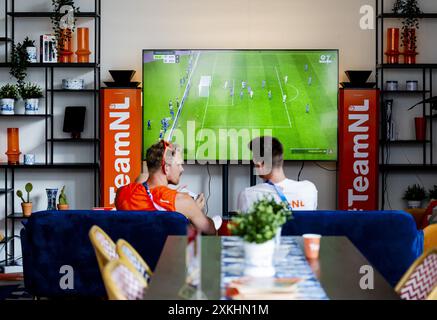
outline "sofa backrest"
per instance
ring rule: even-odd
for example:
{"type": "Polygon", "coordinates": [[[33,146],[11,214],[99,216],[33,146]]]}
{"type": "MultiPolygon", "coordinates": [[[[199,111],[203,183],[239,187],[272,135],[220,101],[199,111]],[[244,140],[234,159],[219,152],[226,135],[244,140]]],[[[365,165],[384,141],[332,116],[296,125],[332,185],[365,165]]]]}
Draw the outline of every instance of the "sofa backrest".
{"type": "Polygon", "coordinates": [[[366,258],[385,278],[394,287],[410,266],[421,254],[423,250],[423,232],[417,229],[415,221],[411,215],[402,211],[293,211],[293,220],[287,222],[282,229],[282,235],[301,235],[305,233],[316,233],[326,236],[346,236],[366,258]]]}
{"type": "Polygon", "coordinates": [[[158,260],[165,242],[168,235],[186,235],[188,220],[181,214],[174,212],[96,211],[43,211],[33,213],[22,232],[23,267],[26,289],[32,294],[38,296],[65,296],[73,295],[101,297],[105,296],[105,291],[94,251],[88,235],[90,228],[94,225],[101,227],[115,242],[120,238],[125,239],[137,250],[153,270],[158,260]],[[60,286],[60,280],[63,275],[60,271],[62,266],[71,266],[74,273],[74,288],[70,290],[63,290],[60,286]]]}

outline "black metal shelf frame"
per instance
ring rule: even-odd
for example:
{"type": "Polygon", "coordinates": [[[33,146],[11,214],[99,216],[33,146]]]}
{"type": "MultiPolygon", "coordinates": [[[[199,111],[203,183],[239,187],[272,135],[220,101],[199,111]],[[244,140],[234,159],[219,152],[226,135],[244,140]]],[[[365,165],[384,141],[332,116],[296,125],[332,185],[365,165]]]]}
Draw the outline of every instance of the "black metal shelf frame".
{"type": "MultiPolygon", "coordinates": [[[[381,189],[381,209],[384,210],[385,206],[385,188],[387,181],[387,175],[389,171],[407,172],[422,171],[437,171],[437,165],[434,164],[433,153],[433,126],[432,121],[428,121],[427,130],[429,134],[429,140],[421,141],[403,140],[405,141],[390,141],[386,139],[386,111],[384,107],[384,101],[387,95],[402,94],[413,94],[421,96],[422,100],[427,98],[433,96],[433,71],[437,69],[437,63],[401,64],[388,64],[384,62],[385,54],[384,56],[385,48],[384,37],[385,33],[384,24],[384,19],[396,19],[403,18],[405,15],[384,12],[384,0],[376,0],[376,15],[377,19],[376,28],[376,81],[377,85],[381,90],[380,94],[381,142],[381,159],[380,167],[382,188],[381,189]],[[398,70],[417,70],[421,71],[422,83],[422,90],[418,90],[414,92],[409,92],[405,90],[395,91],[390,91],[384,90],[384,78],[386,70],[398,70]],[[391,145],[414,145],[422,148],[422,164],[393,164],[387,163],[391,145]]],[[[416,16],[420,19],[437,19],[437,13],[424,13],[416,16]]],[[[427,117],[427,114],[432,114],[430,104],[423,103],[422,110],[423,117],[427,117]]]]}
{"type": "MultiPolygon", "coordinates": [[[[94,18],[94,55],[90,58],[94,61],[87,63],[30,63],[27,68],[42,68],[44,72],[45,98],[44,113],[33,115],[18,114],[4,117],[5,119],[16,117],[24,118],[28,117],[32,119],[39,118],[44,119],[45,131],[44,135],[45,147],[45,162],[32,165],[10,165],[6,163],[0,163],[0,168],[4,174],[4,189],[0,189],[0,194],[4,195],[5,233],[6,238],[11,238],[10,242],[5,241],[5,250],[6,258],[10,255],[13,261],[15,257],[15,227],[16,220],[26,219],[22,215],[14,212],[15,202],[15,174],[17,170],[50,170],[54,169],[63,170],[92,170],[94,175],[94,207],[98,204],[100,193],[99,187],[100,173],[99,155],[100,141],[99,136],[100,120],[98,116],[99,112],[100,73],[101,53],[101,0],[94,0],[94,12],[81,12],[75,16],[79,18],[94,18]],[[93,124],[93,136],[85,139],[60,139],[54,137],[54,106],[55,95],[64,95],[67,94],[88,94],[92,95],[94,113],[93,124]],[[56,70],[66,68],[88,68],[93,70],[93,87],[83,90],[68,90],[55,88],[54,77],[56,70]],[[89,144],[93,146],[93,163],[54,163],[54,153],[55,145],[72,143],[89,144]]],[[[20,0],[4,0],[5,24],[5,34],[0,40],[5,43],[5,61],[0,63],[0,68],[10,68],[9,54],[10,47],[15,41],[15,18],[49,18],[52,14],[48,12],[15,12],[15,2],[20,0]]],[[[6,265],[11,264],[7,258],[6,265]]]]}

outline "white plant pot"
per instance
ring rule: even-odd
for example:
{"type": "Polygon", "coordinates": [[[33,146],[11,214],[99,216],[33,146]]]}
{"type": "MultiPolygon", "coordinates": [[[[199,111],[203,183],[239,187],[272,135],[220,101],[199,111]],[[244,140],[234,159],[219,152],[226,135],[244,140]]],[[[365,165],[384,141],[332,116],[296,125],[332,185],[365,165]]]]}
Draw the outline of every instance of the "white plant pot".
{"type": "Polygon", "coordinates": [[[28,60],[27,61],[31,63],[36,63],[37,61],[37,48],[32,46],[33,47],[26,47],[26,51],[28,56],[28,60]]]}
{"type": "Polygon", "coordinates": [[[416,201],[408,200],[407,203],[408,208],[411,209],[417,208],[421,208],[422,202],[423,201],[416,201]]]}
{"type": "Polygon", "coordinates": [[[14,114],[14,110],[15,100],[13,99],[9,99],[5,98],[7,99],[0,99],[0,114],[7,115],[12,115],[14,114]]]}
{"type": "Polygon", "coordinates": [[[38,113],[39,105],[39,99],[26,99],[24,100],[25,106],[25,114],[34,114],[38,113]]]}
{"type": "Polygon", "coordinates": [[[270,277],[274,276],[275,272],[275,268],[273,266],[273,258],[275,247],[275,238],[261,244],[252,243],[244,242],[245,260],[245,265],[244,274],[248,276],[257,277],[270,277]]]}
{"type": "Polygon", "coordinates": [[[280,244],[281,238],[282,228],[283,227],[279,227],[277,230],[276,235],[274,239],[275,239],[275,243],[278,247],[280,244]]]}

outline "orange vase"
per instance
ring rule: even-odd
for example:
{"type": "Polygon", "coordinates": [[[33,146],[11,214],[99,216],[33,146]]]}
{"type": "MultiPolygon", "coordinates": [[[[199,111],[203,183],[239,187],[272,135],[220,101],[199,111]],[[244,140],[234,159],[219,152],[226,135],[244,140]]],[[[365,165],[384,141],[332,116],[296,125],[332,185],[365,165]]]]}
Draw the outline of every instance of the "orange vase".
{"type": "Polygon", "coordinates": [[[8,128],[7,130],[8,148],[6,154],[8,157],[8,164],[19,164],[19,156],[21,153],[19,149],[19,129],[17,128],[8,128]]]}
{"type": "Polygon", "coordinates": [[[403,34],[404,58],[404,63],[407,64],[415,64],[416,62],[416,57],[418,54],[416,50],[416,29],[414,28],[409,28],[411,29],[406,29],[403,34]]]}
{"type": "Polygon", "coordinates": [[[91,52],[89,49],[89,28],[77,28],[77,49],[76,53],[77,57],[77,62],[80,63],[88,63],[89,61],[89,54],[90,56],[91,52]]]}
{"type": "Polygon", "coordinates": [[[73,56],[72,41],[71,36],[72,34],[70,29],[63,29],[62,31],[61,29],[62,37],[62,43],[60,43],[59,47],[60,51],[59,60],[60,63],[69,63],[73,62],[73,56]]]}
{"type": "Polygon", "coordinates": [[[387,57],[387,63],[391,64],[395,64],[399,63],[399,54],[400,56],[399,47],[399,28],[388,28],[387,31],[387,50],[385,53],[387,57]]]}

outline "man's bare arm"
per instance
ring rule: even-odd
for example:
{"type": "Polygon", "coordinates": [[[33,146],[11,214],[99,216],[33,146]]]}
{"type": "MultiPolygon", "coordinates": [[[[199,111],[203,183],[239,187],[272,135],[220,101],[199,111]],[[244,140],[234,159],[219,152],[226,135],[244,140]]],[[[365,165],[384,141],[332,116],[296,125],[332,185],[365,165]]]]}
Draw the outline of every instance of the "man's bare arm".
{"type": "Polygon", "coordinates": [[[198,230],[206,234],[212,234],[210,235],[216,234],[216,232],[213,221],[209,217],[204,214],[196,203],[188,194],[184,193],[180,193],[178,192],[176,196],[175,204],[176,210],[186,216],[198,230]]]}

